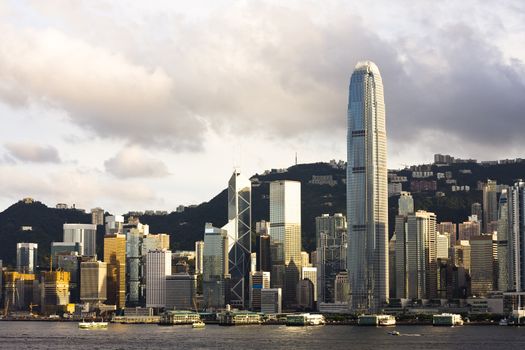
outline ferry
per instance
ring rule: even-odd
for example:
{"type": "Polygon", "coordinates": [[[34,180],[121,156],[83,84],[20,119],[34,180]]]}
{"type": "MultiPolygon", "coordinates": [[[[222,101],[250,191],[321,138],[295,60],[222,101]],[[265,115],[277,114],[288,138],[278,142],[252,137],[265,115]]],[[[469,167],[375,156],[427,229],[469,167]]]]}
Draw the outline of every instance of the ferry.
{"type": "Polygon", "coordinates": [[[362,315],[358,317],[358,325],[361,326],[393,326],[396,324],[396,320],[394,316],[390,315],[378,315],[372,314],[374,315],[362,315]]]}
{"type": "Polygon", "coordinates": [[[205,323],[201,321],[197,321],[192,324],[192,328],[205,328],[205,323]]]}
{"type": "Polygon", "coordinates": [[[324,315],[318,314],[302,313],[304,314],[293,314],[287,315],[286,320],[286,326],[312,326],[325,325],[326,321],[324,315]]]}
{"type": "Polygon", "coordinates": [[[436,326],[459,326],[463,325],[463,321],[461,317],[461,315],[457,314],[445,313],[441,313],[443,314],[439,314],[433,315],[433,325],[436,326]]]}
{"type": "Polygon", "coordinates": [[[104,321],[99,322],[93,321],[89,322],[85,322],[83,321],[78,323],[78,327],[81,329],[107,329],[108,327],[108,322],[102,322],[104,321]]]}
{"type": "Polygon", "coordinates": [[[400,336],[401,335],[399,331],[392,331],[387,333],[390,335],[396,336],[400,336]]]}

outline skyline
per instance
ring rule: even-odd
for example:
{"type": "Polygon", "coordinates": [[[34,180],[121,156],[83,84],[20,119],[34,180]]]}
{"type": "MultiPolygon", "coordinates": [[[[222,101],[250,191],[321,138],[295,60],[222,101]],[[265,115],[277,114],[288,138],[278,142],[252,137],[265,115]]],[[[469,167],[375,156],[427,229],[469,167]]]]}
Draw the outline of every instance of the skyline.
{"type": "Polygon", "coordinates": [[[297,151],[300,163],[344,159],[346,89],[353,65],[364,58],[377,62],[387,83],[386,89],[389,140],[388,168],[399,168],[405,163],[430,162],[433,153],[450,153],[463,158],[491,159],[519,157],[524,138],[514,126],[521,121],[525,52],[519,45],[524,31],[522,4],[511,1],[492,6],[472,2],[413,5],[401,0],[399,8],[383,7],[381,0],[365,5],[347,5],[337,1],[305,4],[293,1],[280,5],[272,1],[251,3],[225,1],[182,6],[159,2],[145,7],[138,3],[92,2],[76,7],[60,2],[7,2],[0,3],[0,78],[0,118],[3,122],[0,150],[0,208],[4,208],[23,197],[30,196],[50,205],[63,202],[87,209],[99,206],[116,213],[144,209],[174,210],[179,204],[198,204],[221,192],[235,165],[248,175],[271,168],[289,167],[297,151]],[[213,178],[206,174],[209,168],[215,169],[213,178]]]}

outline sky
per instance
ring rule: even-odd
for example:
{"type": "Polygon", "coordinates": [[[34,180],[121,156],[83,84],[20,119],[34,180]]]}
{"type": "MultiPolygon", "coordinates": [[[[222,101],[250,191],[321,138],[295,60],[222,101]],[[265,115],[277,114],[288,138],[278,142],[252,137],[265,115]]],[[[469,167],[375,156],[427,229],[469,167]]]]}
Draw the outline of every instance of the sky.
{"type": "Polygon", "coordinates": [[[349,80],[356,62],[370,59],[380,67],[385,91],[389,169],[432,161],[434,152],[484,160],[525,157],[525,3],[519,0],[479,1],[382,0],[352,1],[229,1],[225,0],[193,1],[48,0],[44,1],[0,0],[0,211],[24,197],[32,197],[51,206],[61,202],[87,209],[99,206],[115,214],[133,210],[174,210],[179,204],[190,205],[207,201],[224,189],[234,168],[249,176],[273,168],[285,168],[294,164],[296,151],[299,163],[346,159],[346,116],[349,80]]]}

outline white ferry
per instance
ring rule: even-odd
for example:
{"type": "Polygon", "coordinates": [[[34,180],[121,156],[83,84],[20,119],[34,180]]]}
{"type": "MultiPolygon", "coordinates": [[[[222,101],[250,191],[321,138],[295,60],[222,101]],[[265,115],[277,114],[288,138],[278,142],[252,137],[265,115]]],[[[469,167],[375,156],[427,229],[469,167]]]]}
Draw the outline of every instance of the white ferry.
{"type": "Polygon", "coordinates": [[[442,314],[433,315],[433,325],[436,326],[459,326],[464,324],[463,319],[462,321],[461,315],[457,314],[446,313],[442,313],[442,314]]]}
{"type": "Polygon", "coordinates": [[[396,320],[394,316],[390,315],[378,315],[374,314],[372,315],[362,315],[358,317],[358,325],[361,326],[392,326],[396,325],[396,320]]]}
{"type": "Polygon", "coordinates": [[[81,329],[104,329],[108,328],[108,322],[95,322],[97,321],[85,322],[83,321],[78,323],[78,327],[81,329]]]}

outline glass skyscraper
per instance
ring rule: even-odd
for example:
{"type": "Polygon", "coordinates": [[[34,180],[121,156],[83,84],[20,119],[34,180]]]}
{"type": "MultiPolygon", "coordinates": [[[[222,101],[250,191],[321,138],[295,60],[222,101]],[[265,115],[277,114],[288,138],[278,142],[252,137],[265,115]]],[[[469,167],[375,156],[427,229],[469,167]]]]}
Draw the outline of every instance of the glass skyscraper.
{"type": "Polygon", "coordinates": [[[365,61],[357,64],[351,78],[349,93],[348,117],[347,152],[347,212],[349,237],[348,252],[348,263],[350,287],[350,303],[352,310],[378,310],[388,301],[389,293],[388,242],[388,209],[386,143],[385,110],[382,79],[378,68],[373,62],[365,61]]]}

